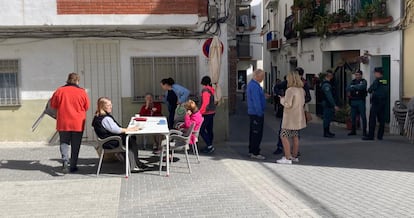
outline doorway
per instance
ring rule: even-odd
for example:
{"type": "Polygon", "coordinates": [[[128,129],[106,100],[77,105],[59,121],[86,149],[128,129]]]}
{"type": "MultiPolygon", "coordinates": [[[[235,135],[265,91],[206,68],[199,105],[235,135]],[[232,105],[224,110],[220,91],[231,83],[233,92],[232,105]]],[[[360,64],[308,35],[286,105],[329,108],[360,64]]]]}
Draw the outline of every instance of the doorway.
{"type": "Polygon", "coordinates": [[[75,43],[75,70],[81,74],[81,86],[86,88],[90,101],[90,107],[87,113],[87,120],[85,126],[84,140],[92,141],[96,139],[95,133],[91,127],[92,120],[96,109],[96,102],[99,97],[107,97],[111,99],[113,105],[112,114],[117,120],[121,120],[121,104],[120,81],[120,63],[119,40],[77,40],[75,43]]]}

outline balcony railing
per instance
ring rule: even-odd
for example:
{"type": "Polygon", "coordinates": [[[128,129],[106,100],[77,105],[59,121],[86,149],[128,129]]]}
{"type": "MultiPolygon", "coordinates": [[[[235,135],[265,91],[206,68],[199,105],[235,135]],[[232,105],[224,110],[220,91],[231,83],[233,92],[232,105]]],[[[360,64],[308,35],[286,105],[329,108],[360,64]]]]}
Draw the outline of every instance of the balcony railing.
{"type": "Polygon", "coordinates": [[[386,0],[316,0],[305,3],[300,4],[297,0],[292,7],[293,13],[295,20],[294,29],[300,33],[301,37],[314,33],[321,36],[325,36],[330,33],[354,32],[359,31],[370,31],[386,27],[393,20],[392,16],[387,16],[387,9],[386,0]]]}

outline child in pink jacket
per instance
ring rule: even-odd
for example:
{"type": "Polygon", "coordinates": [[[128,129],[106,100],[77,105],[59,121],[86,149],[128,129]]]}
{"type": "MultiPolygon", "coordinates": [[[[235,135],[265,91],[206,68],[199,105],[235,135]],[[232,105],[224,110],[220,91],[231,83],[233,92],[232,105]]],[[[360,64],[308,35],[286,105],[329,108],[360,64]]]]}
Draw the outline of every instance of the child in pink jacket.
{"type": "MultiPolygon", "coordinates": [[[[189,128],[193,123],[195,124],[193,132],[194,131],[199,131],[201,125],[203,121],[203,118],[195,102],[191,100],[189,100],[184,106],[187,111],[184,118],[184,124],[180,127],[185,129],[189,128]]],[[[191,138],[190,139],[190,144],[193,145],[196,141],[197,140],[195,134],[192,134],[191,138]]]]}

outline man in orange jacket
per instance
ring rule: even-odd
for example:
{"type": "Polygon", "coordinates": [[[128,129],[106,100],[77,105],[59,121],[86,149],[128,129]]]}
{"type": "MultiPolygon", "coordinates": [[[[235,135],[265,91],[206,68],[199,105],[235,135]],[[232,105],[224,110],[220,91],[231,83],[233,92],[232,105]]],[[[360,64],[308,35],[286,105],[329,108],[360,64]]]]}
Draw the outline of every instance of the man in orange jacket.
{"type": "Polygon", "coordinates": [[[63,166],[63,173],[74,172],[78,171],[77,162],[86,119],[86,111],[88,110],[90,103],[88,96],[85,90],[79,87],[80,76],[76,73],[70,73],[67,80],[67,84],[57,89],[51,99],[51,107],[57,110],[57,123],[56,128],[59,132],[60,140],[60,151],[62,156],[63,166]],[[69,166],[69,144],[71,148],[70,169],[69,166]]]}

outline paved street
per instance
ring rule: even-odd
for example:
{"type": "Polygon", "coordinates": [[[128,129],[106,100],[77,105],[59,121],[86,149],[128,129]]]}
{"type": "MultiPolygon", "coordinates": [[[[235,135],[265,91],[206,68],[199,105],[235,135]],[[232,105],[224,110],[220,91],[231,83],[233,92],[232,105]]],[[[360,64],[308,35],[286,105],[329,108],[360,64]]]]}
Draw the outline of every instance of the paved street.
{"type": "Polygon", "coordinates": [[[216,145],[217,149],[213,155],[201,156],[201,163],[197,164],[193,156],[191,158],[192,174],[188,174],[183,153],[175,156],[181,159],[173,163],[170,177],[159,176],[157,159],[147,149],[139,154],[154,167],[151,171],[135,174],[126,180],[123,176],[125,166],[121,163],[104,163],[101,176],[96,178],[95,174],[98,158],[93,147],[87,143],[81,148],[79,173],[64,175],[60,174],[59,150],[57,146],[50,146],[37,143],[0,143],[0,217],[7,217],[414,217],[414,145],[408,143],[405,138],[398,136],[385,136],[383,141],[362,142],[359,137],[346,137],[347,131],[342,127],[333,128],[337,135],[335,139],[322,138],[321,126],[317,120],[301,133],[301,152],[300,163],[288,166],[275,164],[275,160],[281,157],[271,154],[275,148],[278,121],[273,115],[270,105],[266,115],[262,154],[269,158],[264,161],[254,161],[247,158],[248,120],[244,103],[239,103],[237,113],[231,116],[230,139],[228,143],[216,145]]]}

